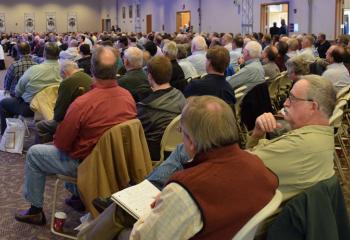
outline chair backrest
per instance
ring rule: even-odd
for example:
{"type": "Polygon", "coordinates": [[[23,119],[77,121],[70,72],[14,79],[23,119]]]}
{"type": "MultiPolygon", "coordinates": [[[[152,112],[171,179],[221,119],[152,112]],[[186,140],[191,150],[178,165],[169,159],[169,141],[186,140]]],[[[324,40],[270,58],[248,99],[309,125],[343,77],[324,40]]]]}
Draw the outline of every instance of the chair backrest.
{"type": "Polygon", "coordinates": [[[176,147],[179,144],[183,142],[182,135],[178,130],[178,129],[180,122],[181,115],[179,115],[173,119],[166,128],[163,134],[161,141],[160,160],[159,160],[157,165],[159,165],[164,159],[164,151],[172,152],[176,147]]]}
{"type": "Polygon", "coordinates": [[[240,93],[244,93],[247,88],[247,86],[245,85],[242,86],[234,90],[234,93],[237,98],[237,96],[236,95],[240,93]]]}
{"type": "Polygon", "coordinates": [[[273,214],[275,211],[280,205],[282,201],[282,193],[278,190],[277,189],[274,196],[268,204],[250,219],[240,230],[233,238],[233,240],[253,240],[258,227],[261,222],[273,214]]]}
{"type": "Polygon", "coordinates": [[[348,93],[350,92],[350,85],[348,86],[347,86],[339,90],[336,96],[337,98],[337,100],[344,96],[348,93]]]}

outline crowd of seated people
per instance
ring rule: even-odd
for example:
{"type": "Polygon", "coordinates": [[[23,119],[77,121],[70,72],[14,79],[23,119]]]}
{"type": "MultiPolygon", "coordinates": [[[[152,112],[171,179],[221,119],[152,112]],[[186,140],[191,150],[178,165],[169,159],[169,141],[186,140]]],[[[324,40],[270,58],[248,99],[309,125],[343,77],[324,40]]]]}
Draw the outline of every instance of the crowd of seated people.
{"type": "MultiPolygon", "coordinates": [[[[31,206],[26,210],[17,213],[15,217],[18,221],[41,225],[46,223],[43,207],[43,195],[46,175],[58,173],[76,177],[78,165],[91,151],[104,132],[115,125],[137,117],[141,121],[152,160],[158,160],[162,135],[167,125],[178,115],[182,114],[180,124],[183,137],[183,144],[178,145],[168,158],[146,178],[162,191],[152,207],[152,213],[147,219],[125,223],[125,215],[114,203],[80,236],[92,239],[97,236],[106,236],[100,239],[112,239],[129,227],[130,239],[164,239],[180,233],[183,238],[211,238],[215,236],[232,237],[256,213],[271,200],[277,187],[282,193],[285,202],[319,182],[334,177],[334,132],[329,123],[336,101],[336,92],[350,84],[349,70],[350,60],[349,39],[343,36],[331,45],[324,33],[317,36],[311,34],[285,35],[214,33],[141,33],[101,32],[103,33],[21,34],[1,35],[1,42],[5,50],[17,61],[8,67],[4,87],[9,96],[0,101],[1,133],[6,129],[6,118],[19,115],[30,116],[34,114],[29,105],[36,93],[53,84],[60,84],[53,119],[37,122],[37,131],[42,143],[53,140],[53,145],[33,145],[27,153],[24,186],[24,196],[31,206]],[[288,133],[273,139],[265,139],[281,127],[273,112],[256,117],[254,129],[247,136],[246,151],[241,150],[235,109],[236,99],[234,90],[246,85],[245,95],[260,84],[269,84],[285,70],[291,83],[287,98],[282,101],[284,119],[291,129],[288,133]],[[257,187],[254,191],[259,202],[252,203],[236,200],[232,182],[257,187]],[[236,225],[225,225],[224,219],[235,219],[236,210],[229,198],[242,208],[254,205],[254,209],[244,210],[236,225]],[[260,181],[254,181],[244,178],[245,174],[254,174],[260,181]],[[210,208],[212,204],[221,209],[218,213],[212,212],[210,208]],[[210,170],[202,171],[206,166],[216,168],[217,175],[210,170]],[[227,201],[216,201],[212,195],[219,196],[227,201]],[[116,224],[109,224],[115,218],[121,220],[116,224]],[[179,220],[169,226],[174,217],[179,220]],[[55,164],[48,163],[53,159],[57,160],[55,164]],[[104,230],[103,225],[111,227],[104,230]]],[[[73,196],[65,202],[76,210],[84,210],[76,186],[68,186],[73,196]]],[[[248,196],[254,193],[241,191],[239,194],[248,196]]]]}

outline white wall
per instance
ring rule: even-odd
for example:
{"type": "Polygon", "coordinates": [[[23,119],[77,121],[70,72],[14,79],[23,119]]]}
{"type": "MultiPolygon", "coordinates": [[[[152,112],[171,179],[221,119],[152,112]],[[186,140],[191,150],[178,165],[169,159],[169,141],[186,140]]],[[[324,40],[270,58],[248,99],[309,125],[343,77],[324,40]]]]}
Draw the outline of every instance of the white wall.
{"type": "Polygon", "coordinates": [[[57,32],[67,32],[67,12],[77,12],[77,23],[78,31],[99,31],[101,23],[100,18],[100,3],[95,0],[76,0],[72,1],[68,0],[50,0],[50,3],[46,3],[42,0],[0,0],[0,12],[6,14],[6,32],[24,32],[24,13],[35,13],[35,31],[43,32],[46,31],[46,12],[56,12],[57,32]]]}
{"type": "MultiPolygon", "coordinates": [[[[111,19],[111,25],[116,25],[117,23],[117,5],[115,0],[100,0],[100,13],[101,19],[111,19]]],[[[94,1],[97,2],[99,1],[94,1]]]]}

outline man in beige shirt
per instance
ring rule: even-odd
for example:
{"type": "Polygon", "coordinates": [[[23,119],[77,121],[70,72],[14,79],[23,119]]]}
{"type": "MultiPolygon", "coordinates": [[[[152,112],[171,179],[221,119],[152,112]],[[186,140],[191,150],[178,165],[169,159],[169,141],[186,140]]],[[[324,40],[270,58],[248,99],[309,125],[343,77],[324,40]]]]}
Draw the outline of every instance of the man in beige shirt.
{"type": "Polygon", "coordinates": [[[315,75],[307,75],[294,84],[289,96],[286,100],[282,112],[284,115],[284,120],[290,124],[292,130],[285,134],[277,138],[270,140],[263,139],[266,133],[273,132],[282,125],[277,122],[274,116],[270,113],[265,113],[257,118],[255,127],[252,133],[248,138],[247,146],[251,151],[262,159],[266,166],[278,175],[280,182],[279,189],[283,194],[284,200],[289,199],[320,181],[330,178],[334,175],[333,163],[334,145],[334,138],[333,129],[329,124],[329,117],[332,115],[336,99],[335,92],[330,81],[315,75]]]}

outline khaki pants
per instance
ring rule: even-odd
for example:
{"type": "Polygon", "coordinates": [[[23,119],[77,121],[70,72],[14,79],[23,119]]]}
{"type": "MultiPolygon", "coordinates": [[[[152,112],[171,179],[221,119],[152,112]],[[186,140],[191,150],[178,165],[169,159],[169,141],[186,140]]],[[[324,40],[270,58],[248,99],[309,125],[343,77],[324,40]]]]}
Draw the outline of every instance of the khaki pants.
{"type": "Polygon", "coordinates": [[[78,235],[78,239],[91,240],[100,239],[109,240],[118,239],[118,235],[122,232],[121,231],[127,228],[132,228],[136,220],[123,210],[114,203],[110,206],[87,227],[81,231],[80,231],[78,235]]]}

